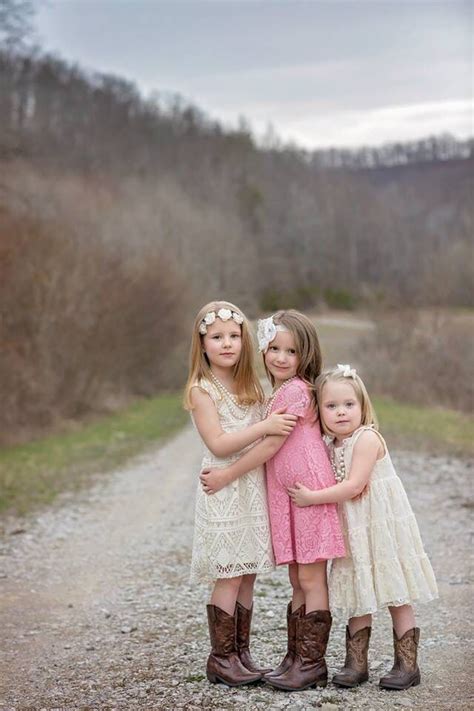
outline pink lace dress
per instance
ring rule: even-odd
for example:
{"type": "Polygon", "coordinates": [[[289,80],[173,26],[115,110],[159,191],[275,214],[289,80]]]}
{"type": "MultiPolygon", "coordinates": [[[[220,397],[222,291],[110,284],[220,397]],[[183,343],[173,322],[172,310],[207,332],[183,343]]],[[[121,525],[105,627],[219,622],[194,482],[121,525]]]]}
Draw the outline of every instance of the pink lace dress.
{"type": "Polygon", "coordinates": [[[335,504],[303,507],[298,507],[291,501],[286,488],[299,482],[314,490],[325,488],[336,483],[312,405],[312,398],[307,386],[301,379],[296,378],[283,385],[276,395],[270,411],[285,407],[287,412],[299,416],[296,426],[276,455],[266,463],[268,501],[273,548],[276,564],[301,563],[311,563],[345,556],[344,540],[335,504]]]}

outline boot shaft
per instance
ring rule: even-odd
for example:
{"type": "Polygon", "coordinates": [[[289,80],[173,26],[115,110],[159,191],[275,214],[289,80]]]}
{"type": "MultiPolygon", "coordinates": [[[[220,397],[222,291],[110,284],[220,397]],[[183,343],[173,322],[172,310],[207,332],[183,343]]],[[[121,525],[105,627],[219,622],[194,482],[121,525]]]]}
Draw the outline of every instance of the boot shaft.
{"type": "Polygon", "coordinates": [[[406,632],[400,639],[398,639],[394,630],[393,629],[394,652],[394,666],[402,671],[411,672],[417,668],[417,655],[420,633],[420,628],[412,628],[406,632]]]}
{"type": "Polygon", "coordinates": [[[305,606],[301,605],[299,608],[292,612],[292,603],[290,602],[287,609],[287,628],[288,648],[288,652],[294,654],[296,653],[297,624],[297,622],[300,618],[304,616],[305,612],[305,606]]]}
{"type": "Polygon", "coordinates": [[[237,651],[248,649],[249,647],[251,624],[253,610],[253,606],[249,609],[246,608],[237,601],[235,610],[236,626],[236,645],[237,651]]]}
{"type": "Polygon", "coordinates": [[[316,610],[304,615],[297,619],[296,632],[296,653],[303,659],[315,661],[324,657],[327,646],[332,623],[332,617],[330,611],[320,610],[316,610]]]}
{"type": "Polygon", "coordinates": [[[368,651],[371,632],[371,627],[366,627],[358,631],[351,636],[348,627],[346,627],[346,654],[345,667],[350,668],[358,672],[367,672],[368,662],[368,651]]]}
{"type": "Polygon", "coordinates": [[[235,617],[230,615],[220,608],[209,604],[207,607],[207,612],[212,654],[222,656],[226,656],[236,651],[235,617]]]}

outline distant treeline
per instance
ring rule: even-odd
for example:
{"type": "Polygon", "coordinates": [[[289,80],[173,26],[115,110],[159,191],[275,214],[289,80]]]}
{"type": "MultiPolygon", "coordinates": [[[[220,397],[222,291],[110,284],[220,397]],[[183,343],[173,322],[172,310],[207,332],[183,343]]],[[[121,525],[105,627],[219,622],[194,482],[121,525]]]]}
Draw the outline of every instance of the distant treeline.
{"type": "Polygon", "coordinates": [[[90,73],[51,56],[25,56],[3,51],[0,55],[0,150],[5,160],[20,159],[42,173],[84,177],[97,188],[119,192],[121,206],[129,199],[141,205],[141,219],[133,226],[137,243],[143,230],[180,262],[184,273],[194,286],[204,296],[227,288],[231,278],[233,294],[247,293],[249,305],[271,305],[274,291],[301,292],[291,298],[309,301],[332,297],[332,292],[346,292],[355,299],[373,292],[378,297],[464,305],[472,299],[465,268],[470,232],[469,196],[472,185],[472,144],[444,136],[374,149],[307,152],[292,147],[259,148],[243,122],[240,130],[229,131],[180,98],[144,100],[134,85],[117,77],[90,73]],[[197,263],[204,253],[213,277],[204,276],[197,263]],[[462,274],[453,281],[450,273],[457,264],[462,274]],[[448,271],[440,282],[439,276],[445,265],[448,271]],[[375,181],[366,167],[374,168],[375,181]]]}
{"type": "Polygon", "coordinates": [[[472,304],[472,146],[444,136],[385,148],[311,153],[275,142],[260,148],[244,123],[236,130],[228,130],[179,98],[144,100],[133,84],[116,77],[88,73],[57,58],[36,53],[26,56],[3,50],[0,54],[0,299],[2,314],[0,337],[0,387],[3,399],[1,421],[6,426],[50,421],[56,414],[74,416],[122,396],[151,393],[181,380],[187,328],[193,312],[205,300],[220,297],[236,301],[251,314],[287,305],[307,309],[323,303],[349,309],[359,302],[370,303],[467,306],[472,304]]]}
{"type": "MultiPolygon", "coordinates": [[[[26,56],[0,50],[2,142],[3,155],[32,155],[52,158],[50,150],[59,147],[68,167],[72,165],[80,169],[109,168],[114,149],[120,148],[121,158],[132,158],[127,168],[141,172],[163,172],[174,155],[165,149],[172,141],[207,140],[211,155],[236,143],[248,142],[255,151],[257,147],[243,118],[239,131],[224,130],[220,123],[212,120],[196,107],[186,102],[177,95],[156,95],[154,99],[143,99],[133,83],[110,75],[88,73],[51,56],[26,56]],[[99,163],[97,152],[99,144],[103,147],[99,156],[106,161],[105,167],[99,163]]],[[[416,163],[472,158],[474,154],[474,140],[461,141],[448,134],[407,142],[388,143],[379,147],[364,146],[356,149],[335,148],[311,151],[284,145],[272,129],[264,141],[267,151],[291,152],[312,168],[375,168],[416,163]]],[[[59,156],[55,156],[53,163],[57,166],[59,156]]]]}

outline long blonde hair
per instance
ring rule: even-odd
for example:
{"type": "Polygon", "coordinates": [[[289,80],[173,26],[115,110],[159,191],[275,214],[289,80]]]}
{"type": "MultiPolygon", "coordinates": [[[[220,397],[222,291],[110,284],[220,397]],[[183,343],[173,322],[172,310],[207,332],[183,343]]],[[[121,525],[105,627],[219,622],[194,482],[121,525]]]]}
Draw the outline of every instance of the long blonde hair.
{"type": "Polygon", "coordinates": [[[192,387],[198,384],[200,379],[210,379],[210,366],[208,358],[203,349],[203,335],[198,331],[205,316],[208,312],[217,312],[221,309],[228,309],[239,314],[242,318],[241,331],[242,345],[240,357],[233,369],[233,375],[238,399],[243,404],[253,404],[259,402],[263,402],[264,396],[255,368],[255,351],[249,322],[240,309],[232,303],[225,301],[213,301],[201,307],[194,322],[189,357],[189,373],[184,392],[184,408],[188,410],[193,409],[190,397],[192,387]]]}
{"type": "MultiPolygon", "coordinates": [[[[281,310],[275,313],[272,318],[275,325],[282,325],[290,331],[293,336],[298,359],[297,376],[303,380],[308,386],[313,396],[315,409],[317,413],[317,404],[315,392],[315,383],[318,376],[320,375],[322,367],[322,355],[319,340],[315,326],[309,318],[297,310],[291,309],[287,310],[281,310]]],[[[265,365],[265,369],[272,385],[276,384],[274,378],[265,365]]]]}
{"type": "MultiPolygon", "coordinates": [[[[323,388],[329,382],[343,382],[352,386],[356,397],[361,407],[361,426],[372,426],[378,431],[378,422],[376,414],[366,388],[360,376],[356,373],[349,376],[345,376],[340,368],[333,368],[322,373],[318,378],[316,382],[316,396],[320,407],[321,403],[323,388]]],[[[326,426],[322,417],[320,417],[321,425],[324,433],[329,436],[334,437],[335,433],[326,426]]]]}

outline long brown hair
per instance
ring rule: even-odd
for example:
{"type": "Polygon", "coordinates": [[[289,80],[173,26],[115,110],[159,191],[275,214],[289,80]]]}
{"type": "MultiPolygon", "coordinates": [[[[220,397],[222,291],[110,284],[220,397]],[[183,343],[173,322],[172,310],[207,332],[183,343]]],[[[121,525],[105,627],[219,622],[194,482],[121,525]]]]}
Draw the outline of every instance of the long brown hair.
{"type": "Polygon", "coordinates": [[[233,369],[233,376],[235,384],[237,397],[242,404],[253,404],[257,402],[262,402],[264,398],[263,391],[255,371],[255,351],[249,323],[242,311],[232,303],[225,301],[212,301],[201,308],[196,316],[193,327],[189,357],[189,373],[184,392],[184,409],[193,410],[190,398],[191,388],[203,378],[210,379],[210,366],[208,358],[203,349],[203,336],[199,331],[200,326],[207,312],[217,312],[221,309],[228,309],[240,315],[243,320],[240,326],[241,330],[242,345],[240,357],[233,369]]]}
{"type": "MultiPolygon", "coordinates": [[[[320,375],[322,367],[322,355],[319,340],[315,326],[309,318],[297,310],[290,309],[288,310],[280,310],[273,315],[273,322],[277,325],[282,325],[290,331],[294,339],[296,351],[298,358],[297,376],[303,380],[308,386],[313,395],[315,410],[317,413],[317,404],[315,392],[315,383],[318,376],[320,375]]],[[[273,386],[275,382],[274,378],[265,365],[265,370],[273,386]]]]}

